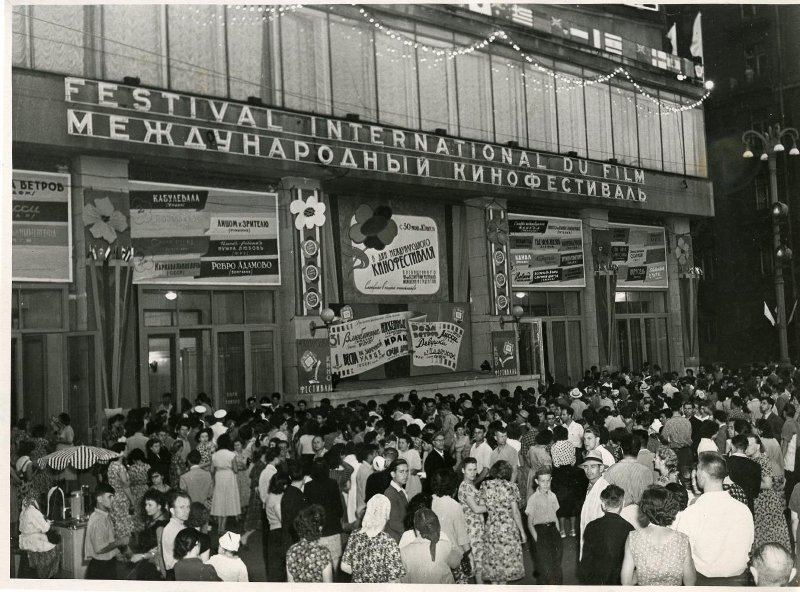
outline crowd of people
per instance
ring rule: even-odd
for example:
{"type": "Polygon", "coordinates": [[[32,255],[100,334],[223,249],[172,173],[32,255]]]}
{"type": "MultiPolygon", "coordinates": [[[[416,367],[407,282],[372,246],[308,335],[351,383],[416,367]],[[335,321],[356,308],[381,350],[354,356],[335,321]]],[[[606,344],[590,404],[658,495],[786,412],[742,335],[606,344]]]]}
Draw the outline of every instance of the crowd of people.
{"type": "MultiPolygon", "coordinates": [[[[413,390],[384,402],[357,400],[335,406],[326,398],[313,407],[303,400],[284,402],[280,394],[249,400],[243,410],[216,409],[205,393],[176,407],[168,393],[158,405],[111,416],[99,443],[120,456],[95,470],[94,507],[86,526],[85,553],[88,579],[248,581],[258,566],[272,582],[509,583],[531,576],[539,584],[563,584],[565,539],[576,538],[576,580],[587,585],[786,585],[795,579],[800,505],[800,466],[796,466],[800,444],[800,371],[759,364],[733,370],[718,365],[678,375],[645,365],[641,370],[610,373],[591,368],[575,386],[548,381],[537,388],[422,396],[413,390]],[[260,540],[261,554],[240,555],[260,540]]],[[[42,508],[50,485],[79,477],[70,471],[57,474],[35,462],[54,448],[74,445],[69,415],[61,414],[46,427],[21,418],[12,431],[12,530],[36,577],[56,577],[59,551],[42,508]]]]}

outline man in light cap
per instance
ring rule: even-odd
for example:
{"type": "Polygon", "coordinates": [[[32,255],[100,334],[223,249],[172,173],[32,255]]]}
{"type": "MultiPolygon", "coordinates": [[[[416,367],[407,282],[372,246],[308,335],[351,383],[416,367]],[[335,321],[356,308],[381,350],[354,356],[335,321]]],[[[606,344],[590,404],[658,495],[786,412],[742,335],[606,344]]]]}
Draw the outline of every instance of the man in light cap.
{"type": "Polygon", "coordinates": [[[219,436],[228,431],[228,428],[224,425],[224,421],[227,415],[226,410],[220,409],[215,411],[213,415],[214,419],[214,423],[210,426],[213,434],[212,440],[215,444],[219,436]]]}
{"type": "Polygon", "coordinates": [[[239,534],[227,531],[219,539],[219,554],[212,556],[207,563],[214,567],[219,577],[222,581],[236,582],[249,582],[248,574],[246,566],[242,560],[238,555],[241,538],[239,534]]]}
{"type": "Polygon", "coordinates": [[[579,466],[583,469],[586,476],[589,481],[586,497],[581,510],[580,521],[580,553],[582,553],[585,527],[592,521],[603,516],[604,514],[601,503],[600,496],[601,492],[610,484],[602,477],[607,467],[604,463],[602,454],[595,450],[588,452],[583,462],[579,466]]]}
{"type": "Polygon", "coordinates": [[[576,422],[582,420],[583,412],[589,407],[582,399],[583,393],[576,387],[569,392],[570,402],[570,406],[574,411],[573,417],[576,422]]]}

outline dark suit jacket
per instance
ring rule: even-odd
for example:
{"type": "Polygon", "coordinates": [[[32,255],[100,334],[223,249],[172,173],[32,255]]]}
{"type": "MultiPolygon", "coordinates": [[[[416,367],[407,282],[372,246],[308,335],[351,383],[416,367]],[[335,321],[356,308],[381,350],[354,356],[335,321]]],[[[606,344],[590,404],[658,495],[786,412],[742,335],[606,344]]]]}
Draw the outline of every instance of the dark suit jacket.
{"type": "Polygon", "coordinates": [[[442,468],[448,468],[452,469],[455,463],[454,459],[446,452],[444,453],[444,457],[434,450],[428,454],[428,455],[425,461],[424,468],[427,480],[430,481],[436,471],[442,468]]]}
{"type": "Polygon", "coordinates": [[[391,475],[387,468],[386,470],[375,472],[367,478],[365,490],[365,502],[367,502],[375,495],[380,493],[382,494],[391,483],[391,475]]]}
{"type": "Polygon", "coordinates": [[[321,534],[322,537],[328,537],[342,532],[342,526],[341,522],[344,512],[342,501],[342,495],[338,487],[337,482],[329,478],[322,481],[313,479],[307,483],[304,488],[305,499],[308,505],[317,504],[323,507],[325,511],[325,520],[321,534]]]}
{"type": "Polygon", "coordinates": [[[293,544],[299,541],[299,537],[294,526],[294,521],[299,512],[308,505],[302,492],[297,487],[289,486],[284,493],[281,502],[281,515],[282,537],[284,548],[284,553],[293,544]]]}
{"type": "Polygon", "coordinates": [[[391,506],[390,517],[384,529],[385,532],[394,538],[395,542],[399,542],[404,530],[404,521],[406,514],[408,505],[408,501],[404,493],[396,490],[391,484],[383,493],[390,500],[391,506]]]}
{"type": "Polygon", "coordinates": [[[740,486],[744,491],[748,499],[748,505],[752,513],[754,509],[754,501],[760,492],[761,478],[761,467],[757,462],[745,457],[731,455],[727,457],[727,464],[728,474],[732,481],[740,486]]]}
{"type": "Polygon", "coordinates": [[[589,523],[584,530],[583,553],[577,571],[578,579],[582,584],[599,585],[621,585],[620,573],[624,557],[625,544],[629,533],[633,530],[633,526],[618,514],[608,513],[601,517],[589,523]]]}

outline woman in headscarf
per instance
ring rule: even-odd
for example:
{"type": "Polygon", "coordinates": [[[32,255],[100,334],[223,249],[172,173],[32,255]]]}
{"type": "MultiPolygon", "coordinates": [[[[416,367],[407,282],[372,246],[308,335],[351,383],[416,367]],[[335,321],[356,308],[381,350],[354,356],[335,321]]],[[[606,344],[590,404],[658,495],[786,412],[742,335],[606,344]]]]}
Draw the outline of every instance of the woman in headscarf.
{"type": "Polygon", "coordinates": [[[406,572],[397,543],[384,529],[389,518],[391,506],[389,499],[384,494],[377,494],[368,501],[362,524],[362,528],[350,537],[341,560],[341,570],[346,573],[351,573],[353,583],[398,583],[406,572]]]}
{"type": "Polygon", "coordinates": [[[441,527],[438,517],[433,511],[426,508],[420,508],[414,515],[414,529],[416,537],[412,542],[401,549],[401,556],[408,573],[401,579],[402,583],[428,584],[454,584],[452,570],[459,566],[462,555],[461,551],[457,549],[449,542],[441,538],[441,527]]]}
{"type": "Polygon", "coordinates": [[[43,515],[39,509],[38,503],[34,497],[28,496],[22,502],[23,507],[19,521],[19,549],[28,552],[28,559],[30,564],[36,571],[38,578],[43,579],[54,578],[58,572],[59,558],[58,547],[49,541],[46,533],[50,530],[51,524],[43,515]]]}

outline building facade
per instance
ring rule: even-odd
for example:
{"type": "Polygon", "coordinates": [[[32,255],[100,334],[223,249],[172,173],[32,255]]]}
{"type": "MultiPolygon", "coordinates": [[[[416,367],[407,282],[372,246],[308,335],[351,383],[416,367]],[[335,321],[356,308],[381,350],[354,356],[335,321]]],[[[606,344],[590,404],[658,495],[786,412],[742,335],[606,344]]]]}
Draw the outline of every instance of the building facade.
{"type": "MultiPolygon", "coordinates": [[[[800,128],[800,66],[793,57],[799,48],[795,33],[800,23],[800,8],[794,5],[704,6],[705,17],[716,25],[705,29],[705,56],[707,73],[716,83],[715,92],[706,103],[706,113],[710,178],[714,181],[715,219],[697,223],[693,230],[698,261],[704,272],[699,303],[700,313],[700,348],[702,361],[738,364],[779,359],[777,330],[764,315],[765,304],[775,317],[776,295],[773,280],[774,254],[769,171],[767,163],[760,160],[761,146],[752,146],[756,158],[744,159],[742,137],[745,130],[763,131],[776,123],[784,127],[800,128]]],[[[787,140],[787,150],[777,157],[778,200],[789,205],[789,219],[781,230],[782,240],[797,252],[797,230],[800,226],[800,206],[796,198],[800,180],[800,157],[790,157],[791,142],[787,140]]],[[[799,296],[797,289],[797,262],[784,266],[786,313],[788,319],[799,296]]],[[[796,311],[789,325],[789,353],[794,360],[799,353],[797,323],[800,316],[796,311]]]]}
{"type": "Polygon", "coordinates": [[[713,215],[712,189],[707,177],[703,100],[707,94],[691,63],[661,51],[666,17],[654,8],[495,5],[481,13],[462,5],[279,6],[163,6],[28,6],[13,10],[13,134],[15,221],[12,381],[13,415],[39,416],[67,409],[85,433],[100,423],[105,408],[144,406],[169,391],[177,402],[206,391],[217,406],[243,406],[246,397],[282,392],[289,401],[388,396],[414,388],[446,392],[535,384],[547,374],[562,384],[575,383],[589,367],[697,366],[696,286],[689,224],[713,215]]]}

